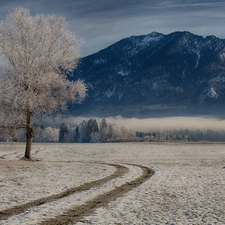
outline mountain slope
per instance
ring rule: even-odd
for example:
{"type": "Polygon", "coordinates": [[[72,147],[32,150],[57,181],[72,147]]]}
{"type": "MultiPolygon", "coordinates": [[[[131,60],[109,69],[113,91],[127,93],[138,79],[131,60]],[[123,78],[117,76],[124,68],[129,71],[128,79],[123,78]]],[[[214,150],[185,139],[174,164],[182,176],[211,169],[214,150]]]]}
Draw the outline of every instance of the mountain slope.
{"type": "Polygon", "coordinates": [[[77,115],[81,114],[86,115],[101,115],[106,116],[119,114],[126,116],[146,116],[165,112],[169,112],[173,109],[184,109],[188,112],[189,109],[205,108],[212,107],[218,108],[224,104],[225,94],[225,64],[224,60],[225,54],[225,40],[210,36],[204,37],[195,35],[188,32],[176,32],[166,35],[154,32],[147,35],[139,36],[133,36],[122,40],[92,55],[82,58],[78,66],[74,72],[74,79],[79,78],[85,81],[88,87],[88,97],[80,107],[70,108],[70,113],[77,115]]]}

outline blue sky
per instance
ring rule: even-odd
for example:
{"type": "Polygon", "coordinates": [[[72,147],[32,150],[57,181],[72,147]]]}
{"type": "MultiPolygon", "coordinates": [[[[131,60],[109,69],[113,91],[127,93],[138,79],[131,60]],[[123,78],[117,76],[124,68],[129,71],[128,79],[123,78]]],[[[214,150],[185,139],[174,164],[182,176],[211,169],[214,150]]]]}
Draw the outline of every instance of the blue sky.
{"type": "Polygon", "coordinates": [[[209,35],[214,35],[221,38],[225,38],[225,0],[171,0],[167,1],[153,0],[37,0],[0,0],[0,20],[4,20],[7,13],[17,6],[29,8],[32,15],[39,14],[54,14],[65,17],[68,24],[69,29],[73,31],[78,38],[83,38],[84,42],[80,52],[81,56],[85,56],[96,52],[120,40],[120,39],[134,35],[141,35],[150,33],[155,31],[166,34],[176,31],[189,31],[195,34],[206,36],[209,35]]]}

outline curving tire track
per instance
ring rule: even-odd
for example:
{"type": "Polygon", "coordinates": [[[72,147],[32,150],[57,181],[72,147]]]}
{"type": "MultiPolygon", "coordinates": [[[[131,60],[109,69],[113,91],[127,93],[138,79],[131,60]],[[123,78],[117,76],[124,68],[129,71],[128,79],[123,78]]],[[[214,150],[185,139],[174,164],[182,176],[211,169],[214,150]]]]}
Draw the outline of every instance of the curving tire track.
{"type": "MultiPolygon", "coordinates": [[[[127,166],[115,164],[100,163],[116,167],[117,169],[113,174],[104,178],[84,184],[78,187],[67,190],[59,194],[50,196],[46,198],[42,198],[19,206],[16,206],[6,210],[0,212],[0,220],[5,221],[7,225],[11,222],[7,223],[7,219],[30,210],[41,205],[45,206],[46,203],[52,203],[58,200],[64,199],[65,197],[69,197],[76,193],[87,191],[95,187],[101,188],[103,186],[108,182],[120,177],[120,179],[126,174],[133,171],[129,171],[128,167],[133,168],[135,167],[141,169],[142,173],[133,177],[129,182],[124,179],[122,183],[119,187],[114,187],[108,191],[104,191],[100,194],[94,195],[97,197],[92,197],[85,201],[81,204],[73,207],[69,207],[65,212],[53,218],[47,218],[38,224],[41,225],[59,225],[63,224],[64,225],[71,224],[77,222],[84,216],[89,214],[97,208],[108,204],[109,202],[114,200],[138,186],[145,181],[151,177],[155,173],[150,169],[143,166],[132,164],[127,164],[127,166]]],[[[19,223],[22,224],[30,224],[28,223],[19,223]]]]}
{"type": "Polygon", "coordinates": [[[129,182],[124,183],[124,184],[114,189],[96,197],[88,201],[84,204],[77,207],[72,208],[68,211],[54,218],[48,219],[38,224],[41,225],[68,225],[77,222],[84,216],[89,214],[94,210],[97,208],[101,207],[108,204],[111,201],[113,201],[120,197],[124,194],[135,188],[144,182],[151,177],[154,173],[154,171],[146,167],[138,165],[130,164],[128,165],[131,165],[136,166],[141,168],[142,170],[142,175],[133,180],[129,182]]]}
{"type": "Polygon", "coordinates": [[[47,203],[52,202],[57,200],[68,196],[77,192],[82,192],[94,187],[99,186],[105,183],[110,180],[114,179],[123,175],[128,172],[128,170],[125,166],[113,164],[102,163],[100,164],[104,164],[112,166],[118,169],[112,174],[108,176],[101,179],[86,183],[80,186],[73,188],[71,188],[61,193],[44,198],[37,199],[37,200],[16,206],[13,207],[5,210],[0,211],[0,220],[3,220],[11,216],[16,215],[25,211],[32,207],[38,206],[47,203]]]}

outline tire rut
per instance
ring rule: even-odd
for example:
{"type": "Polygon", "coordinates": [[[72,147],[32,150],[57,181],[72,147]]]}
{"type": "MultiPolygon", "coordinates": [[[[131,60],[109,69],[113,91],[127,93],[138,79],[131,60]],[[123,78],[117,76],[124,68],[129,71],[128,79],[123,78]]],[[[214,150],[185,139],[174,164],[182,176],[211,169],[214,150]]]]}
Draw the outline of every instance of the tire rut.
{"type": "Polygon", "coordinates": [[[103,164],[115,167],[117,170],[112,174],[108,176],[101,179],[86,183],[80,186],[72,188],[58,194],[52,195],[48,197],[42,198],[23,204],[7,209],[0,211],[0,220],[7,219],[7,217],[13,216],[21,213],[33,207],[39,206],[45,204],[45,203],[49,203],[54,201],[68,196],[75,193],[85,191],[90,189],[91,188],[99,186],[111,180],[121,176],[127,173],[129,169],[124,166],[115,164],[104,163],[100,163],[98,164],[103,164]]]}
{"type": "Polygon", "coordinates": [[[83,217],[89,214],[95,210],[95,209],[100,207],[105,206],[110,202],[115,200],[120,197],[124,194],[135,188],[144,182],[151,177],[154,173],[154,171],[144,166],[129,164],[130,165],[137,166],[142,169],[142,175],[137,178],[118,187],[112,190],[98,196],[86,202],[85,204],[72,208],[66,212],[56,217],[45,220],[38,224],[39,225],[69,225],[73,224],[77,222],[83,217]]]}

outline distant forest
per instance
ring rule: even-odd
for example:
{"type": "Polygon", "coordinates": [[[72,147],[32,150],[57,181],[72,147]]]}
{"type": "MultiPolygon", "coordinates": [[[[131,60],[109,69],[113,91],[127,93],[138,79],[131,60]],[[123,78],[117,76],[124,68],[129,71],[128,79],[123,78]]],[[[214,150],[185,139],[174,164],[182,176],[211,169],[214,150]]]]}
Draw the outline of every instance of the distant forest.
{"type": "Polygon", "coordinates": [[[206,141],[211,142],[225,142],[225,130],[204,130],[196,129],[198,130],[178,129],[180,130],[175,130],[159,132],[136,132],[139,141],[160,142],[164,142],[169,141],[174,142],[182,142],[180,141],[187,142],[202,142],[206,141]]]}
{"type": "MultiPolygon", "coordinates": [[[[172,130],[160,132],[147,132],[135,131],[125,126],[121,126],[107,121],[103,119],[99,122],[95,119],[91,119],[87,120],[84,120],[79,124],[71,128],[69,124],[64,123],[58,128],[50,127],[46,127],[42,125],[33,124],[35,136],[34,138],[34,142],[49,142],[72,143],[96,143],[119,142],[208,142],[225,142],[225,130],[190,130],[186,129],[172,130]]],[[[0,129],[0,142],[22,142],[26,140],[26,135],[24,129],[14,129],[0,129]]]]}

